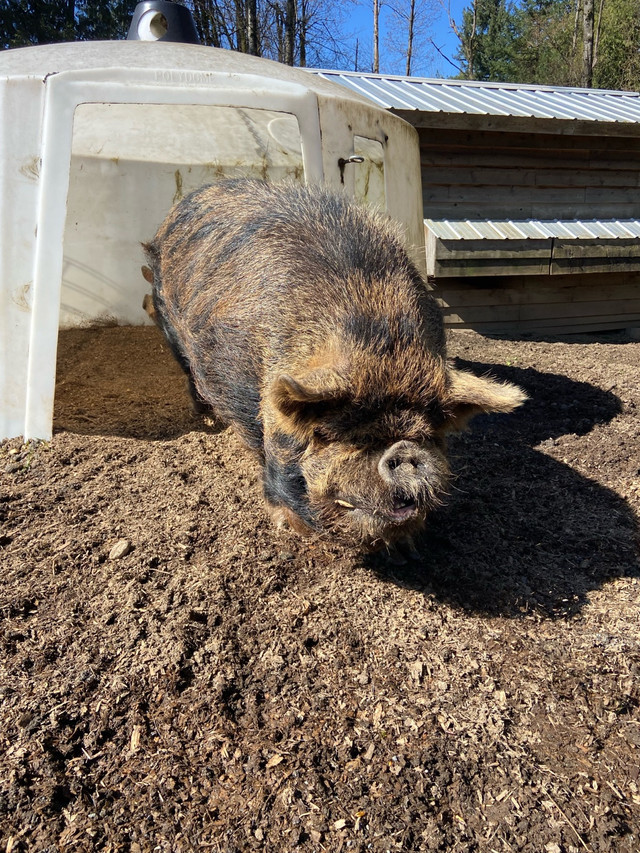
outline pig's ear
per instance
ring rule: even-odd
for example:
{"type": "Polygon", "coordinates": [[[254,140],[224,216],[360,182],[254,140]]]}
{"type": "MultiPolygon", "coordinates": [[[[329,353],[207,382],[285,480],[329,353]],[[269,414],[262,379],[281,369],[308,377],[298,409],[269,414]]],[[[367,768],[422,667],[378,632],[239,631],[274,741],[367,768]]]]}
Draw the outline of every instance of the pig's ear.
{"type": "Polygon", "coordinates": [[[445,428],[449,430],[459,430],[464,428],[469,420],[477,414],[494,412],[507,413],[512,411],[528,399],[524,391],[513,384],[475,375],[451,368],[448,371],[449,385],[447,395],[447,407],[449,414],[445,428]]]}
{"type": "Polygon", "coordinates": [[[302,415],[305,410],[309,411],[314,405],[326,403],[337,403],[348,395],[345,380],[336,372],[328,368],[322,368],[308,372],[297,379],[288,374],[281,374],[272,385],[271,394],[272,400],[276,407],[285,415],[302,415]]]}

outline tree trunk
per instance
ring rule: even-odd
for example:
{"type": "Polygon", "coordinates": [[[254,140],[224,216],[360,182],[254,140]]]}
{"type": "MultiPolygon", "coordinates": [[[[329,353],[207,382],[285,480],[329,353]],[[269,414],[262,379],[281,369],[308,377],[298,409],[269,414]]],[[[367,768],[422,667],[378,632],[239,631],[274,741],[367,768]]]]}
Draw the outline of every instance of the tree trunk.
{"type": "Polygon", "coordinates": [[[257,0],[247,0],[247,52],[252,55],[259,56],[258,39],[257,8],[257,0]]]}
{"type": "Polygon", "coordinates": [[[293,67],[294,64],[295,30],[296,26],[296,4],[295,0],[287,0],[286,5],[285,19],[284,48],[284,63],[293,67]]]}
{"type": "Polygon", "coordinates": [[[408,25],[408,36],[406,60],[406,76],[411,76],[411,67],[413,48],[415,21],[415,0],[410,0],[410,7],[408,25]]]}
{"type": "Polygon", "coordinates": [[[379,0],[374,0],[373,7],[373,73],[379,73],[379,4],[380,6],[379,0]]]}
{"type": "Polygon", "coordinates": [[[478,0],[474,0],[471,11],[472,15],[472,26],[467,45],[463,45],[463,50],[467,63],[466,77],[471,80],[475,79],[475,53],[476,37],[478,22],[478,0]]]}
{"type": "Polygon", "coordinates": [[[578,41],[579,21],[582,10],[582,4],[581,0],[575,0],[574,23],[573,35],[572,44],[572,56],[575,57],[577,49],[578,41]]]}
{"type": "Polygon", "coordinates": [[[592,64],[592,68],[595,68],[598,58],[598,51],[602,21],[602,17],[604,4],[604,0],[600,0],[596,31],[595,33],[594,40],[592,64]]]}
{"type": "Polygon", "coordinates": [[[75,0],[67,0],[66,7],[66,40],[72,41],[76,36],[76,26],[75,17],[76,5],[75,0]]]}
{"type": "Polygon", "coordinates": [[[586,88],[591,88],[592,84],[593,68],[594,27],[594,4],[593,0],[584,0],[583,5],[583,66],[582,85],[586,88]]]}
{"type": "Polygon", "coordinates": [[[299,28],[299,32],[298,36],[299,40],[299,61],[300,67],[306,67],[306,53],[307,31],[308,24],[307,13],[307,0],[301,0],[300,5],[299,28]]]}
{"type": "Polygon", "coordinates": [[[236,49],[240,52],[247,53],[248,48],[247,39],[247,31],[245,10],[243,0],[236,0],[235,5],[236,29],[236,49]]]}

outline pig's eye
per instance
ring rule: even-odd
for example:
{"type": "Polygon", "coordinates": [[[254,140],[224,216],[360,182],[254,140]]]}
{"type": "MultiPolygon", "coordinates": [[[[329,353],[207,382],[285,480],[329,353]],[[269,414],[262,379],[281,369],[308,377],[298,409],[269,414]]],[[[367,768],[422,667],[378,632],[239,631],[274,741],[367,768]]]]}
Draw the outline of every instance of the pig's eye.
{"type": "Polygon", "coordinates": [[[313,431],[313,436],[317,441],[325,443],[329,442],[329,437],[327,431],[321,427],[316,427],[313,431]]]}

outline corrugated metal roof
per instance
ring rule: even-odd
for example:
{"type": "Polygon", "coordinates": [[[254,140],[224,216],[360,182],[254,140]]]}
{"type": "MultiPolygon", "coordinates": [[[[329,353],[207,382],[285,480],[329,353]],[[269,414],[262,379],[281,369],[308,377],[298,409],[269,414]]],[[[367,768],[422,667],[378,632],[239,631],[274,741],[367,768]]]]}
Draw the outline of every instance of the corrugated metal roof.
{"type": "Polygon", "coordinates": [[[547,239],[552,238],[597,240],[602,239],[625,239],[640,238],[640,220],[506,220],[502,221],[490,220],[442,220],[424,219],[425,225],[437,237],[444,240],[470,240],[547,239]]]}
{"type": "Polygon", "coordinates": [[[634,123],[640,122],[640,93],[574,88],[565,88],[518,84],[419,78],[324,70],[313,70],[322,78],[339,83],[369,98],[377,104],[388,109],[464,114],[531,117],[564,120],[634,123]]]}

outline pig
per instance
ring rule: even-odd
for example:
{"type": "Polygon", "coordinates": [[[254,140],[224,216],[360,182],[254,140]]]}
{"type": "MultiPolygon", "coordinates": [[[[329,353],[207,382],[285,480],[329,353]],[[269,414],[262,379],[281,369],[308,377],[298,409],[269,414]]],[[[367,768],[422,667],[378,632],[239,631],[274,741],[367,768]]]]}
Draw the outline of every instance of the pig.
{"type": "Polygon", "coordinates": [[[305,535],[316,531],[369,549],[410,541],[423,527],[428,514],[443,501],[450,475],[446,455],[446,433],[461,429],[478,412],[510,412],[527,398],[519,387],[456,369],[447,360],[441,310],[409,255],[400,229],[389,217],[356,204],[346,194],[315,186],[234,178],[200,188],[175,205],[146,249],[153,302],[149,308],[186,374],[196,409],[208,408],[218,421],[231,426],[260,465],[266,504],[276,524],[305,535]]]}

